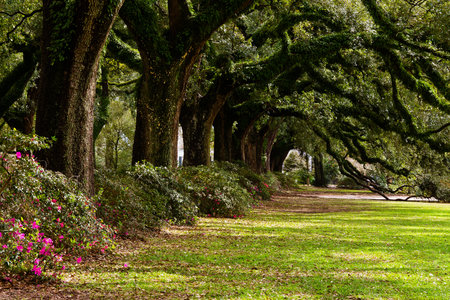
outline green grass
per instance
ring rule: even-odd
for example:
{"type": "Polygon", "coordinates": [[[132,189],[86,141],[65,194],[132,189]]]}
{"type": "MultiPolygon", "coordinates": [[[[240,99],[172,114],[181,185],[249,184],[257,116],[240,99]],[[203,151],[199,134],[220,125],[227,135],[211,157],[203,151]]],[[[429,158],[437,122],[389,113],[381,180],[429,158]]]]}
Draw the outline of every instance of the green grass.
{"type": "Polygon", "coordinates": [[[97,261],[84,264],[67,275],[68,288],[85,291],[92,296],[139,298],[206,298],[277,299],[450,299],[449,273],[450,251],[449,243],[450,229],[450,206],[445,204],[380,202],[355,200],[297,199],[290,197],[280,197],[242,219],[224,219],[202,218],[197,227],[172,227],[145,242],[128,242],[116,257],[103,261],[97,261]],[[124,262],[131,266],[125,269],[124,262]]]}

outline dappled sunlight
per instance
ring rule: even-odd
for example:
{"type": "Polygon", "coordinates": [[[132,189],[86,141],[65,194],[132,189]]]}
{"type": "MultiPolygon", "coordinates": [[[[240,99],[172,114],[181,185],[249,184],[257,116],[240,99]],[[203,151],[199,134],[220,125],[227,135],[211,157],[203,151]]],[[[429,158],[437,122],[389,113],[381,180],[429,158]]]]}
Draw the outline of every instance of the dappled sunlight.
{"type": "MultiPolygon", "coordinates": [[[[118,255],[98,264],[88,264],[86,268],[79,266],[77,271],[65,277],[66,284],[80,289],[106,291],[114,290],[121,295],[151,295],[156,298],[205,297],[256,298],[278,298],[282,295],[295,298],[311,299],[327,295],[341,295],[337,298],[353,297],[384,298],[403,298],[406,294],[439,296],[448,289],[448,250],[442,243],[442,239],[448,236],[450,207],[417,209],[424,204],[369,202],[339,200],[346,211],[336,212],[323,212],[315,214],[284,211],[288,202],[306,202],[309,206],[323,208],[322,200],[292,198],[270,202],[271,208],[261,207],[242,218],[200,218],[197,225],[192,227],[180,226],[168,226],[158,234],[136,244],[131,241],[118,250],[118,255]],[[437,217],[434,213],[435,209],[441,213],[437,217]]],[[[326,202],[338,206],[334,199],[326,202]]]]}

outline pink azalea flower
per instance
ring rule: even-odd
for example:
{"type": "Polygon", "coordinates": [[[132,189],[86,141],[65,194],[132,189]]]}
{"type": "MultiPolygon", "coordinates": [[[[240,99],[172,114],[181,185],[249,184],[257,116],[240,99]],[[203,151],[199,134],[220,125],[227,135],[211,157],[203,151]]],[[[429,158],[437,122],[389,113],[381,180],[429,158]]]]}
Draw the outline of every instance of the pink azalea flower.
{"type": "Polygon", "coordinates": [[[77,263],[81,263],[82,262],[82,258],[80,257],[79,256],[76,260],[77,263]]]}
{"type": "Polygon", "coordinates": [[[60,240],[64,239],[64,237],[65,236],[61,235],[59,237],[60,240]]]}
{"type": "Polygon", "coordinates": [[[53,242],[51,238],[44,238],[43,241],[44,244],[48,245],[52,245],[53,242]]]}
{"type": "Polygon", "coordinates": [[[39,267],[35,265],[32,270],[34,271],[36,275],[41,275],[42,272],[40,267],[39,267]]]}
{"type": "Polygon", "coordinates": [[[65,270],[66,266],[64,264],[62,267],[62,270],[65,270]]]}
{"type": "Polygon", "coordinates": [[[39,225],[36,225],[38,224],[34,221],[32,225],[32,228],[35,229],[39,229],[39,225]]]}
{"type": "Polygon", "coordinates": [[[25,238],[25,234],[23,233],[19,233],[18,236],[20,240],[26,239],[25,238]]]}
{"type": "Polygon", "coordinates": [[[46,247],[44,247],[40,250],[39,255],[44,255],[44,254],[46,251],[46,247]]]}
{"type": "Polygon", "coordinates": [[[22,252],[24,248],[22,247],[24,246],[18,245],[17,248],[18,251],[21,252],[22,252]]]}
{"type": "Polygon", "coordinates": [[[8,245],[4,244],[6,245],[2,245],[2,249],[3,247],[4,249],[8,248],[8,245]]]}
{"type": "Polygon", "coordinates": [[[2,237],[2,233],[0,231],[0,239],[2,237]]]}
{"type": "Polygon", "coordinates": [[[22,155],[21,152],[16,152],[16,158],[19,159],[23,156],[22,155]]]}
{"type": "Polygon", "coordinates": [[[58,201],[55,199],[50,200],[54,203],[56,203],[58,201]]]}
{"type": "Polygon", "coordinates": [[[29,246],[27,247],[27,251],[25,252],[30,253],[32,249],[32,248],[33,247],[29,246]]]}
{"type": "Polygon", "coordinates": [[[64,226],[64,223],[60,223],[61,228],[65,227],[64,226]]]}
{"type": "Polygon", "coordinates": [[[62,208],[60,207],[62,206],[58,206],[57,209],[59,212],[60,212],[62,208]]]}
{"type": "Polygon", "coordinates": [[[124,267],[127,268],[129,267],[127,263],[124,263],[124,267]]]}

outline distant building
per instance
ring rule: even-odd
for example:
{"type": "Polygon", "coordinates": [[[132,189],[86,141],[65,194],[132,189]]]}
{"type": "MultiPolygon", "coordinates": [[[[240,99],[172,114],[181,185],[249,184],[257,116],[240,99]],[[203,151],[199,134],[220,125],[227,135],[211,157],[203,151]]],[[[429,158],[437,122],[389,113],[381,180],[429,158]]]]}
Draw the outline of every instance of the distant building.
{"type": "Polygon", "coordinates": [[[181,166],[183,162],[184,154],[184,148],[182,131],[182,127],[180,126],[179,125],[178,132],[177,150],[178,156],[177,154],[178,160],[178,166],[181,166]]]}

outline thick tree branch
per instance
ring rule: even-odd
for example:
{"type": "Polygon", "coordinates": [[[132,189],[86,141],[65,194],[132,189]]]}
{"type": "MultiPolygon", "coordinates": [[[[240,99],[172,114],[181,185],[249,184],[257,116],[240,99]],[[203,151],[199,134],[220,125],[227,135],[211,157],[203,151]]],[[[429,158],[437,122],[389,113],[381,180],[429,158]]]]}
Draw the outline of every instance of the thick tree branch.
{"type": "Polygon", "coordinates": [[[111,32],[109,38],[107,45],[107,55],[125,64],[130,68],[138,72],[142,72],[142,61],[139,52],[126,43],[121,40],[114,32],[111,32]]]}
{"type": "Polygon", "coordinates": [[[172,40],[183,27],[190,15],[189,9],[187,4],[185,0],[168,0],[169,20],[169,29],[172,40]]]}

